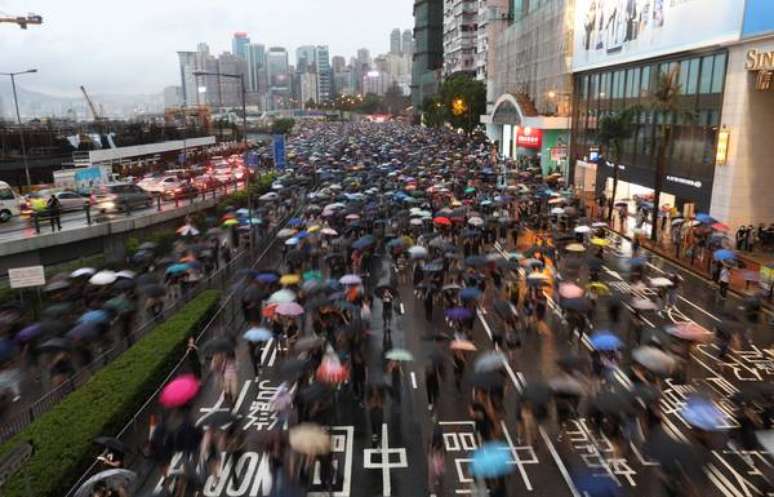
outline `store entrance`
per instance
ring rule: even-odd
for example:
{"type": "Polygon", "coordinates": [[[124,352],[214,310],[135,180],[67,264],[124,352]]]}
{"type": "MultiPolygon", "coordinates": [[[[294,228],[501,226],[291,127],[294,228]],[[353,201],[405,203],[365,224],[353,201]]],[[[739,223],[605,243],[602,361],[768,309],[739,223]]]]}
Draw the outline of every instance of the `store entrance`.
{"type": "MultiPolygon", "coordinates": [[[[649,236],[651,232],[652,209],[654,208],[654,190],[638,184],[619,180],[614,201],[614,228],[630,236],[638,232],[643,235],[649,236]]],[[[683,204],[683,210],[689,212],[680,212],[676,209],[678,200],[675,195],[662,192],[660,197],[659,212],[661,236],[668,235],[671,227],[671,220],[676,217],[679,213],[689,217],[693,215],[694,204],[690,203],[683,204]]],[[[605,194],[608,199],[613,195],[613,178],[607,177],[605,185],[605,194]]]]}

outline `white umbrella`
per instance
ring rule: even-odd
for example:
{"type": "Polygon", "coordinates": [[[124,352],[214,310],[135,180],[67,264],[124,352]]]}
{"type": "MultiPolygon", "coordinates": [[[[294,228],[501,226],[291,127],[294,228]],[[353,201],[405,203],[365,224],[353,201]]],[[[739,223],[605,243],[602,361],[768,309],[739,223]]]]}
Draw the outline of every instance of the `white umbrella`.
{"type": "Polygon", "coordinates": [[[186,224],[177,229],[177,234],[183,236],[196,236],[199,234],[199,230],[190,224],[186,224]]]}
{"type": "Polygon", "coordinates": [[[71,278],[78,278],[84,276],[90,276],[96,273],[96,269],[88,267],[83,267],[85,268],[79,268],[72,272],[69,276],[71,278]]]}
{"type": "Polygon", "coordinates": [[[285,241],[285,245],[292,246],[296,245],[298,244],[300,240],[299,239],[295,237],[291,237],[285,241]]]}
{"type": "Polygon", "coordinates": [[[417,245],[411,247],[407,250],[412,258],[422,258],[427,256],[428,254],[428,250],[424,247],[417,245]]]}
{"type": "Polygon", "coordinates": [[[270,192],[265,194],[264,194],[259,197],[259,200],[264,201],[269,201],[277,199],[280,196],[275,192],[270,192]]]}
{"type": "Polygon", "coordinates": [[[677,363],[676,359],[669,354],[657,348],[649,346],[642,346],[632,350],[632,356],[633,360],[652,372],[660,374],[668,374],[673,371],[677,363]]]}
{"type": "Polygon", "coordinates": [[[290,290],[284,289],[273,293],[269,298],[268,301],[269,304],[276,304],[292,302],[296,301],[296,294],[290,290]]]}
{"type": "Polygon", "coordinates": [[[321,229],[320,233],[324,235],[331,236],[337,236],[339,233],[335,230],[331,228],[326,227],[321,229]]]}
{"type": "Polygon", "coordinates": [[[107,270],[103,270],[95,274],[89,279],[89,283],[93,285],[102,286],[111,284],[115,282],[117,278],[117,274],[115,272],[107,270]]]}
{"type": "Polygon", "coordinates": [[[347,274],[340,278],[339,281],[342,285],[358,285],[362,283],[361,279],[358,275],[352,274],[347,274]]]}
{"type": "Polygon", "coordinates": [[[565,212],[563,208],[557,207],[556,208],[552,208],[550,212],[553,215],[557,215],[562,214],[565,212]]]}
{"type": "Polygon", "coordinates": [[[655,287],[665,287],[672,286],[673,282],[669,279],[664,277],[657,277],[650,279],[650,281],[651,285],[655,287]]]}
{"type": "Polygon", "coordinates": [[[133,271],[129,270],[123,270],[118,272],[117,271],[116,276],[117,278],[121,278],[134,279],[136,275],[133,271]]]}
{"type": "Polygon", "coordinates": [[[91,495],[94,487],[98,482],[104,481],[109,488],[123,487],[128,489],[129,485],[135,480],[137,476],[135,472],[125,469],[110,469],[96,474],[87,480],[76,492],[74,497],[87,497],[91,495]]]}
{"type": "Polygon", "coordinates": [[[586,225],[582,225],[574,228],[575,233],[584,234],[591,232],[591,227],[590,227],[586,225]]]}
{"type": "Polygon", "coordinates": [[[412,218],[411,220],[410,218],[409,224],[414,226],[418,226],[423,224],[423,220],[420,218],[412,218]]]}
{"type": "Polygon", "coordinates": [[[603,222],[594,222],[592,225],[592,227],[597,228],[604,228],[608,226],[607,223],[603,222]]]}
{"type": "Polygon", "coordinates": [[[293,229],[287,228],[281,230],[277,233],[277,237],[282,238],[289,238],[296,234],[297,231],[293,229]]]}
{"type": "Polygon", "coordinates": [[[468,219],[468,223],[473,226],[481,226],[484,224],[484,220],[480,217],[475,216],[468,219]]]}

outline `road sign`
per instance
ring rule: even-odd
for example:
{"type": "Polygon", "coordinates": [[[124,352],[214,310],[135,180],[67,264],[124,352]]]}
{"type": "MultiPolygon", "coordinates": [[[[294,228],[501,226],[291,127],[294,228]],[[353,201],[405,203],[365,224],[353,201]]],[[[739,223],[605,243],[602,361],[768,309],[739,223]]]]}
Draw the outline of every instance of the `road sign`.
{"type": "Polygon", "coordinates": [[[278,170],[284,170],[286,166],[285,135],[273,135],[273,154],[275,166],[278,170]]]}
{"type": "Polygon", "coordinates": [[[9,269],[8,273],[10,285],[11,288],[25,288],[45,285],[45,277],[44,268],[41,264],[36,266],[9,269]]]}
{"type": "Polygon", "coordinates": [[[257,167],[259,162],[259,158],[258,154],[254,151],[249,151],[245,153],[245,159],[244,157],[245,163],[246,165],[251,168],[255,168],[257,167]]]}

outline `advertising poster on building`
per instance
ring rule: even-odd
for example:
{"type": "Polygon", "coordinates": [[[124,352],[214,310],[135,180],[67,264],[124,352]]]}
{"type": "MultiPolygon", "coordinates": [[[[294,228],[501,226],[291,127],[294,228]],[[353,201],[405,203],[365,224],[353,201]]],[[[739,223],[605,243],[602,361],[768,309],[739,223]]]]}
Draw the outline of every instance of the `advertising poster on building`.
{"type": "Polygon", "coordinates": [[[273,156],[276,169],[280,170],[284,170],[286,166],[285,138],[286,136],[277,134],[273,136],[273,156]]]}
{"type": "Polygon", "coordinates": [[[658,56],[674,52],[693,49],[739,39],[745,0],[576,0],[575,10],[573,70],[578,71],[658,56]]]}

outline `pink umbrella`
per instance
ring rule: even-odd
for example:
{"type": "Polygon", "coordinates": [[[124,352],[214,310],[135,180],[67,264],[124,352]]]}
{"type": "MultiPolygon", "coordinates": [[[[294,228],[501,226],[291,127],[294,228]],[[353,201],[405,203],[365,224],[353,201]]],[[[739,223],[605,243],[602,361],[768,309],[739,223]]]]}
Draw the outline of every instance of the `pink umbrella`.
{"type": "Polygon", "coordinates": [[[342,383],[348,379],[349,375],[348,369],[335,359],[324,359],[321,364],[316,373],[317,379],[322,382],[332,384],[337,384],[342,383]]]}
{"type": "Polygon", "coordinates": [[[275,310],[276,313],[283,316],[288,316],[295,317],[304,314],[304,310],[302,306],[297,303],[293,302],[289,302],[287,303],[282,303],[278,305],[275,310]]]}
{"type": "Polygon", "coordinates": [[[712,335],[706,331],[703,327],[694,322],[682,322],[665,328],[667,332],[671,335],[684,340],[693,342],[704,341],[711,337],[712,335]]]}
{"type": "Polygon", "coordinates": [[[163,406],[169,408],[181,407],[191,401],[199,393],[200,383],[193,374],[186,374],[177,377],[165,386],[162,391],[158,402],[163,406]]]}
{"type": "Polygon", "coordinates": [[[572,299],[579,298],[583,296],[584,292],[582,288],[572,283],[563,283],[559,285],[559,293],[563,298],[572,299]]]}

